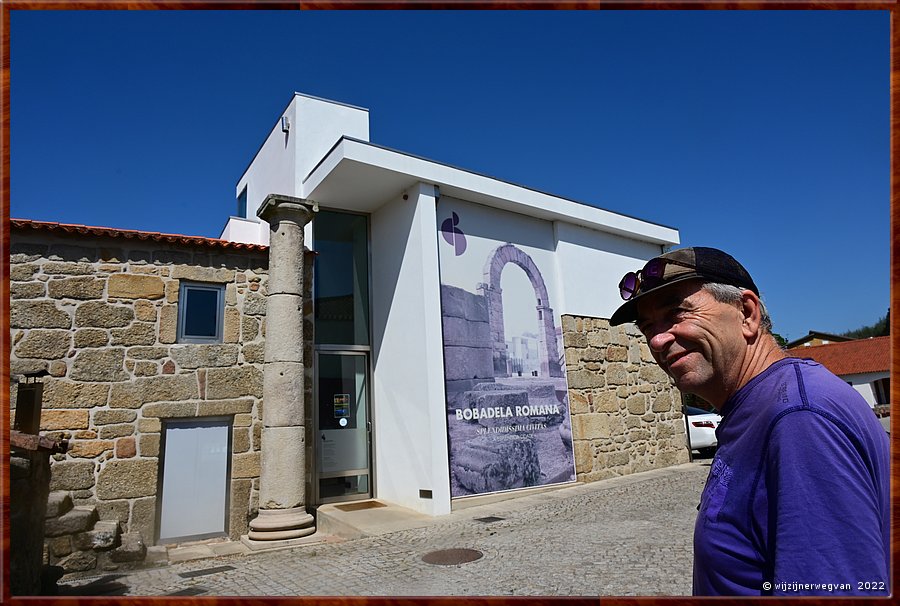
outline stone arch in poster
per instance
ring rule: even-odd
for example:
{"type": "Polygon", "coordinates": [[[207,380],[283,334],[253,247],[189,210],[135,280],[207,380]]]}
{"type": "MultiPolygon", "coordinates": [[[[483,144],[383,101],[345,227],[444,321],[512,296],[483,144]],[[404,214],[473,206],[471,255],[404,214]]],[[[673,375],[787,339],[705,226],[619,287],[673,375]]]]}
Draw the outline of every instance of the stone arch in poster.
{"type": "Polygon", "coordinates": [[[512,244],[508,243],[495,248],[488,257],[483,272],[484,282],[479,285],[479,289],[486,300],[491,337],[494,373],[494,377],[508,377],[508,358],[505,337],[502,296],[500,281],[502,271],[508,263],[513,263],[524,270],[534,290],[539,327],[539,352],[541,363],[541,375],[551,377],[564,377],[559,361],[559,355],[553,311],[550,305],[549,296],[542,274],[530,256],[512,244]]]}

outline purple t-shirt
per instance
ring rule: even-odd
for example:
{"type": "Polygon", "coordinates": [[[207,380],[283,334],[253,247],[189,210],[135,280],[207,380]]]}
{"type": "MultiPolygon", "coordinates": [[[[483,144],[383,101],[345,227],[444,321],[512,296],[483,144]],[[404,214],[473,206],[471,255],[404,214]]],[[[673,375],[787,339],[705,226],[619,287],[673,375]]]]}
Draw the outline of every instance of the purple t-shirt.
{"type": "Polygon", "coordinates": [[[723,420],[716,431],[718,447],[702,497],[695,528],[693,586],[694,595],[853,595],[886,596],[890,590],[888,574],[890,557],[889,520],[889,442],[885,431],[859,392],[815,362],[788,357],[773,364],[737,392],[722,407],[723,420]]]}

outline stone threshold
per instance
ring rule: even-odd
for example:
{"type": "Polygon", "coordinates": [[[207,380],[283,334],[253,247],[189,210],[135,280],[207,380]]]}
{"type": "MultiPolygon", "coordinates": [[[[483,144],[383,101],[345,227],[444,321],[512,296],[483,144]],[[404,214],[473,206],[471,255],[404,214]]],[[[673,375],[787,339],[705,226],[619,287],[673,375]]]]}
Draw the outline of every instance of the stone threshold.
{"type": "Polygon", "coordinates": [[[258,541],[250,541],[243,535],[239,541],[221,540],[149,547],[145,562],[149,564],[172,564],[181,562],[235,555],[246,555],[252,553],[289,549],[343,541],[345,539],[332,535],[316,532],[314,534],[296,539],[266,542],[258,541]]]}
{"type": "Polygon", "coordinates": [[[59,583],[75,582],[79,583],[118,574],[133,572],[139,570],[163,567],[178,563],[232,556],[241,556],[256,553],[299,548],[324,544],[342,542],[348,540],[337,536],[317,531],[311,535],[295,539],[279,541],[271,541],[269,545],[259,545],[262,541],[252,541],[253,545],[244,543],[246,536],[236,541],[224,538],[218,538],[166,545],[149,546],[144,560],[131,565],[98,571],[73,572],[64,575],[59,579],[59,583]]]}

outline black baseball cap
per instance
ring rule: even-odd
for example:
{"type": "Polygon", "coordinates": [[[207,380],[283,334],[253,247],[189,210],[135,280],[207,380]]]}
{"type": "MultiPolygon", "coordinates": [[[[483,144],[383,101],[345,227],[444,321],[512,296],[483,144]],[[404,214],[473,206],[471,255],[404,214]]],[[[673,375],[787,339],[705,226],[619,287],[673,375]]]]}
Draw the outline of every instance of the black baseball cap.
{"type": "Polygon", "coordinates": [[[635,309],[637,301],[646,295],[669,285],[692,279],[700,279],[749,289],[759,296],[759,291],[753,280],[745,268],[730,255],[718,249],[706,247],[690,247],[672,251],[651,259],[640,272],[628,272],[620,283],[620,292],[624,298],[629,297],[612,315],[609,323],[613,326],[635,321],[636,317],[635,309]]]}

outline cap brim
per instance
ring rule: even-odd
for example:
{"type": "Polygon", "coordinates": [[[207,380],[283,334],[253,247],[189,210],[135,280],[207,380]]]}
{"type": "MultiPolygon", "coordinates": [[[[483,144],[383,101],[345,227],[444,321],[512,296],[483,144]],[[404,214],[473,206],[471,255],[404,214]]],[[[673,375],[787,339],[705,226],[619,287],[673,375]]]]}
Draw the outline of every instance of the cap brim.
{"type": "Polygon", "coordinates": [[[635,318],[634,316],[635,312],[634,307],[634,299],[632,299],[623,303],[614,313],[608,322],[612,326],[616,326],[628,322],[633,322],[635,318]]]}
{"type": "Polygon", "coordinates": [[[659,285],[652,289],[640,293],[622,304],[613,314],[609,322],[612,327],[636,320],[636,302],[648,295],[659,291],[674,284],[695,279],[706,280],[709,279],[692,272],[675,277],[659,285]]]}

